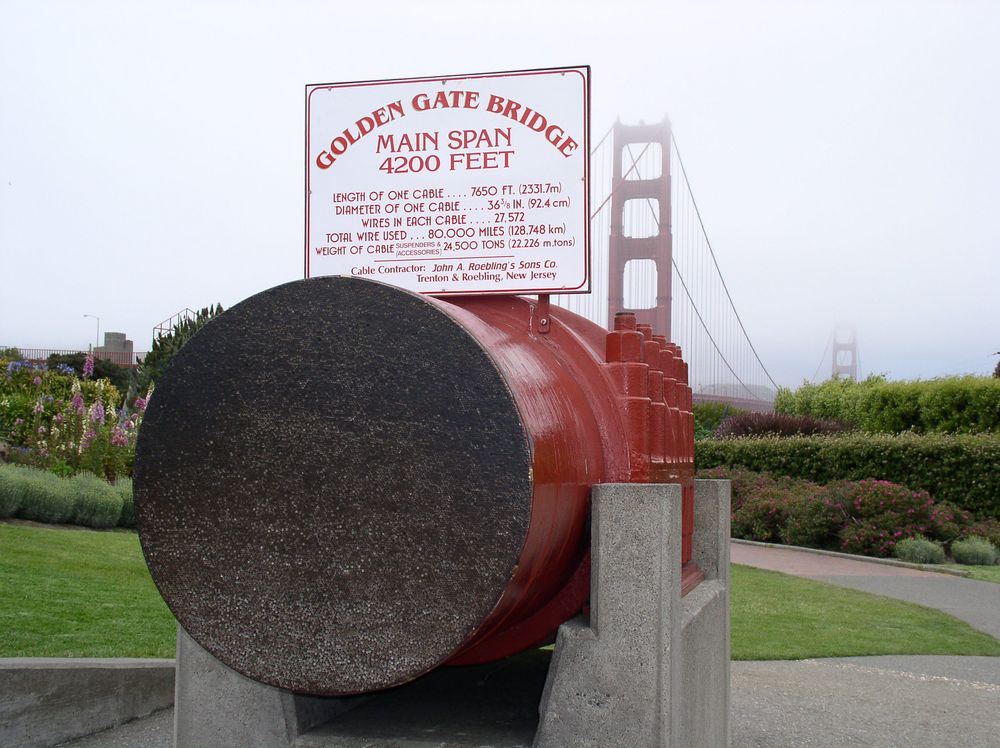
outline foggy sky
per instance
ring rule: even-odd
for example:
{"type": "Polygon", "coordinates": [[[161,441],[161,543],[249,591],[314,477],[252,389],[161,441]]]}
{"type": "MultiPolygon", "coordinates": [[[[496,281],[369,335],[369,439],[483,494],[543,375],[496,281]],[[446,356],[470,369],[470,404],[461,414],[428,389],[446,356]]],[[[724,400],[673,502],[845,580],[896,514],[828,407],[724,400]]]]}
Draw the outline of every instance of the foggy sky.
{"type": "Polygon", "coordinates": [[[1000,349],[1000,240],[996,205],[1000,196],[1000,4],[991,2],[904,2],[492,3],[177,2],[172,4],[0,0],[0,345],[82,349],[95,340],[95,313],[103,330],[125,331],[140,350],[148,350],[153,326],[184,307],[226,305],[302,274],[304,84],[311,83],[591,64],[593,85],[592,129],[597,137],[615,121],[656,121],[669,114],[706,227],[737,308],[765,364],[779,384],[794,385],[813,375],[832,327],[849,323],[857,328],[862,369],[906,378],[991,372],[1000,349]]]}

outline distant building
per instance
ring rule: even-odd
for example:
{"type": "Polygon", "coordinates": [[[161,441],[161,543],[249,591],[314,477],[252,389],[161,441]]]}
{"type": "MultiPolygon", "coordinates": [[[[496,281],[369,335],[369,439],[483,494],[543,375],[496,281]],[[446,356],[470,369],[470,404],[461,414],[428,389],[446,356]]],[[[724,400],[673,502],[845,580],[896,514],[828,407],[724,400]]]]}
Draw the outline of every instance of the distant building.
{"type": "Polygon", "coordinates": [[[133,341],[128,339],[125,333],[117,332],[104,332],[104,345],[95,348],[94,357],[105,359],[122,366],[132,366],[136,364],[133,341]]]}

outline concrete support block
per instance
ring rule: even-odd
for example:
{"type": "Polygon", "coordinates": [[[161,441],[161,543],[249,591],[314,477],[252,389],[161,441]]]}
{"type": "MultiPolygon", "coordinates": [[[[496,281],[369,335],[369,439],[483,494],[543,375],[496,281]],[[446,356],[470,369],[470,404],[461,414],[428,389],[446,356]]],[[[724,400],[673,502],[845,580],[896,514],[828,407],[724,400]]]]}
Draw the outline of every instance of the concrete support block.
{"type": "Polygon", "coordinates": [[[681,492],[677,485],[618,484],[594,486],[592,501],[592,581],[590,621],[580,617],[561,626],[540,707],[540,722],[534,745],[538,748],[561,746],[717,747],[729,745],[729,487],[726,481],[696,481],[693,558],[707,578],[682,600],[680,552],[681,492]]]}
{"type": "Polygon", "coordinates": [[[355,698],[340,699],[302,696],[249,679],[226,666],[205,650],[178,626],[175,707],[174,744],[176,748],[203,748],[210,745],[219,748],[287,748],[302,734],[354,706],[361,699],[355,698]]]}
{"type": "Polygon", "coordinates": [[[693,560],[705,574],[705,580],[683,599],[683,609],[681,662],[683,699],[681,733],[686,738],[682,745],[701,746],[728,746],[730,742],[730,546],[730,482],[721,480],[696,480],[695,485],[695,527],[693,539],[693,560]]]}
{"type": "Polygon", "coordinates": [[[728,588],[730,569],[731,486],[729,480],[695,480],[695,515],[693,545],[693,560],[703,572],[707,580],[722,580],[728,588]]]}
{"type": "Polygon", "coordinates": [[[674,650],[679,644],[681,627],[680,564],[681,490],[679,485],[611,484],[594,486],[592,498],[592,582],[590,622],[578,618],[560,627],[540,710],[540,721],[535,743],[536,747],[629,745],[634,747],[680,745],[675,731],[679,729],[680,662],[674,650]]]}
{"type": "Polygon", "coordinates": [[[46,747],[112,727],[170,706],[173,700],[174,666],[173,660],[37,658],[0,658],[0,746],[18,746],[22,748],[46,747]]]}

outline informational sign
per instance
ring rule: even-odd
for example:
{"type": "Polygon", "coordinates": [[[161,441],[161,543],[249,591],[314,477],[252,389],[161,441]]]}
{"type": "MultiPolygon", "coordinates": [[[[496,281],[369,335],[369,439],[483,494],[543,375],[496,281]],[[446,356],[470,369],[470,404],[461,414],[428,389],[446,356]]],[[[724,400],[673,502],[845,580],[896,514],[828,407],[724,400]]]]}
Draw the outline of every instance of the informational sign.
{"type": "Polygon", "coordinates": [[[580,293],[589,291],[589,66],[529,71],[315,85],[306,86],[306,221],[305,276],[340,275],[371,278],[426,294],[580,293]]]}

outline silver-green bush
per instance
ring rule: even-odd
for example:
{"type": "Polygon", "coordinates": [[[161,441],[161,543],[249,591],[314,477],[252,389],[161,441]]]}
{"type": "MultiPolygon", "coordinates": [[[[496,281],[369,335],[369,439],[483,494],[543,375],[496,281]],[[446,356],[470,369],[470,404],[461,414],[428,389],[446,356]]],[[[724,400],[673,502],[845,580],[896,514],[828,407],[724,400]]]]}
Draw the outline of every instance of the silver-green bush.
{"type": "Polygon", "coordinates": [[[14,517],[20,507],[21,499],[19,475],[25,468],[18,465],[0,464],[0,518],[14,517]]]}
{"type": "Polygon", "coordinates": [[[16,516],[23,519],[46,523],[68,523],[74,515],[76,502],[75,495],[67,480],[48,472],[30,468],[23,468],[15,476],[16,488],[19,498],[19,505],[16,516]]]}
{"type": "Polygon", "coordinates": [[[956,541],[951,545],[951,554],[956,563],[967,565],[991,565],[996,563],[999,555],[997,548],[990,543],[987,539],[975,536],[956,541]]]}
{"type": "Polygon", "coordinates": [[[912,563],[926,563],[935,564],[944,562],[945,555],[942,546],[922,536],[918,535],[911,538],[906,538],[895,545],[895,553],[898,558],[904,561],[912,563]]]}
{"type": "Polygon", "coordinates": [[[111,484],[92,474],[83,472],[65,480],[76,497],[75,511],[71,519],[71,523],[97,528],[107,528],[117,526],[122,512],[123,502],[121,495],[111,484]]]}
{"type": "Polygon", "coordinates": [[[131,478],[119,478],[114,484],[114,488],[119,494],[122,500],[122,509],[118,524],[123,527],[135,527],[135,522],[133,496],[133,483],[131,478]]]}

